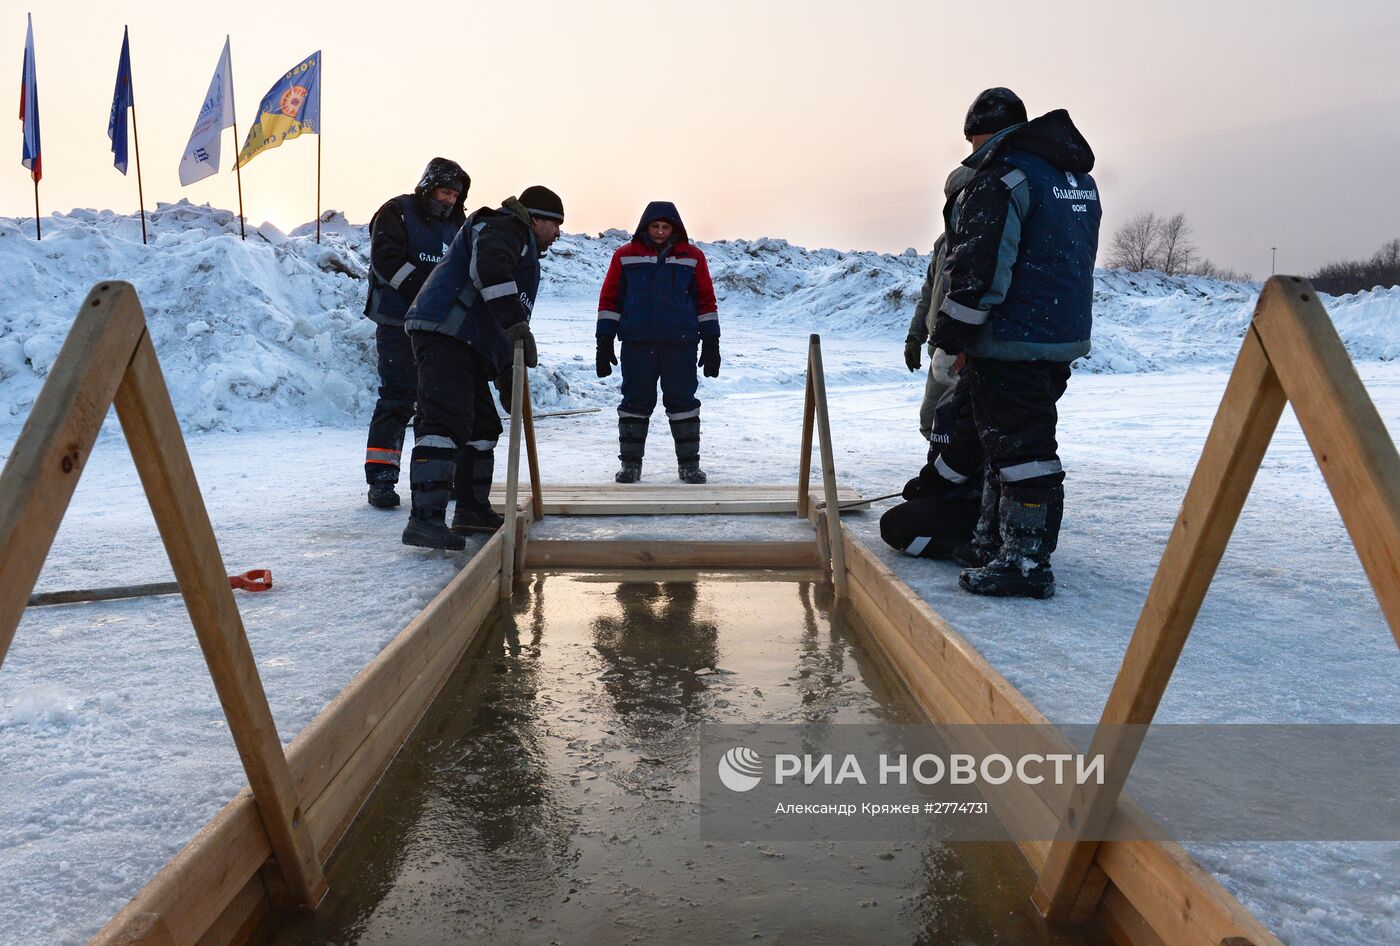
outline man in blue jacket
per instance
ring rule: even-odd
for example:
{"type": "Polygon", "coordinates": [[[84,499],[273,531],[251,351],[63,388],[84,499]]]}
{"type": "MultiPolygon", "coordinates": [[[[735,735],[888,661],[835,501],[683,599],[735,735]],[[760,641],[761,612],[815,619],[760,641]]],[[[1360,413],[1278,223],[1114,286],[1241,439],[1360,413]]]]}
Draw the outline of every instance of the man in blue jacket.
{"type": "Polygon", "coordinates": [[[596,375],[606,377],[618,362],[614,340],[622,339],[622,399],[619,409],[620,468],[614,479],[622,484],[639,481],[650,416],[656,406],[658,382],[675,444],[680,481],[702,485],[708,478],[699,465],[700,428],[697,367],[702,367],[707,378],[717,377],[721,365],[717,303],[705,254],[691,242],[674,203],[654,201],[646,206],[632,239],[615,251],[601,290],[596,331],[596,375]]]}
{"type": "MultiPolygon", "coordinates": [[[[967,567],[960,575],[960,587],[978,594],[1049,598],[1055,586],[1049,555],[1055,550],[1063,512],[1063,469],[1057,454],[1056,404],[1066,388],[1072,361],[1090,351],[1094,269],[1101,212],[1097,186],[1091,175],[1094,153],[1063,109],[1028,122],[1023,102],[1007,88],[982,91],[969,109],[963,130],[974,151],[963,163],[976,172],[958,198],[953,228],[948,233],[948,291],[932,331],[933,369],[951,382],[958,355],[966,355],[967,391],[986,464],[982,512],[973,541],[959,548],[954,556],[967,567]]],[[[976,471],[955,469],[949,461],[944,477],[969,477],[976,471]]]]}
{"type": "Polygon", "coordinates": [[[401,540],[407,545],[454,550],[465,548],[464,532],[493,532],[504,520],[488,506],[496,443],[502,430],[488,383],[511,369],[514,342],[523,343],[527,367],[538,365],[535,341],[528,325],[540,282],[540,257],[558,236],[565,215],[560,197],[545,187],[534,186],[505,201],[499,210],[483,209],[469,216],[440,263],[426,281],[405,318],[418,370],[419,406],[410,472],[412,510],[401,540]],[[446,527],[445,515],[455,478],[458,484],[452,529],[446,527]]]}

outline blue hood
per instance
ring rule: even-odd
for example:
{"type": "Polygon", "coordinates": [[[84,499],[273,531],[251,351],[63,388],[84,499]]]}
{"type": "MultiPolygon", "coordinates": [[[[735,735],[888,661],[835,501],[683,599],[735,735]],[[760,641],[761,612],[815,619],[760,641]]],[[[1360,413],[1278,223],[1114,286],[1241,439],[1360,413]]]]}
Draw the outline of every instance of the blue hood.
{"type": "Polygon", "coordinates": [[[653,201],[648,204],[641,217],[633,236],[633,241],[644,245],[650,243],[645,232],[650,223],[659,220],[665,220],[671,223],[675,229],[672,243],[688,242],[688,235],[683,222],[674,204],[667,201],[653,201]]]}

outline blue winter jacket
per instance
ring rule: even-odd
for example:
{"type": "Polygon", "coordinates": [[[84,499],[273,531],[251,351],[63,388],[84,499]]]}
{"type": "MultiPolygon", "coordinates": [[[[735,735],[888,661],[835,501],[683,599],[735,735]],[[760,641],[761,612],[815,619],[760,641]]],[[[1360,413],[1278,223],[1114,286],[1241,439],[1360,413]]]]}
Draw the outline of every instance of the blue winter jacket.
{"type": "Polygon", "coordinates": [[[539,254],[527,210],[513,197],[498,210],[481,209],[469,216],[441,261],[428,277],[405,317],[406,331],[432,331],[455,337],[470,346],[490,367],[493,379],[511,366],[511,347],[503,330],[531,317],[540,281],[539,254]]]}
{"type": "Polygon", "coordinates": [[[935,324],[931,343],[949,352],[1003,360],[1071,361],[1090,351],[1094,270],[1101,210],[1097,185],[1089,173],[1094,163],[1094,153],[1062,109],[997,134],[964,162],[978,172],[957,199],[948,236],[948,291],[935,324]]]}

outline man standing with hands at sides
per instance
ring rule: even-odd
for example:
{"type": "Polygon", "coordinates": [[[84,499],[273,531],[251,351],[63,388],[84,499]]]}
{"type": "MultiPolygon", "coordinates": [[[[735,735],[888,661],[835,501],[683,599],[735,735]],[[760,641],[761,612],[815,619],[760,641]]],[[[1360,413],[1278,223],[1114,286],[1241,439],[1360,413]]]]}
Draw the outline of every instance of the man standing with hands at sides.
{"type": "Polygon", "coordinates": [[[614,479],[621,484],[639,482],[650,416],[656,406],[658,381],[675,444],[679,479],[688,484],[705,484],[707,477],[699,465],[700,430],[697,367],[703,367],[705,377],[717,378],[721,362],[719,350],[720,329],[715,295],[705,255],[689,241],[686,230],[674,203],[649,202],[631,240],[614,252],[601,292],[596,330],[596,374],[607,378],[618,361],[614,345],[621,338],[622,401],[619,407],[620,468],[614,479]]]}
{"type": "MultiPolygon", "coordinates": [[[[942,381],[953,382],[958,355],[966,355],[966,384],[976,431],[986,458],[982,511],[972,541],[954,550],[954,557],[968,567],[960,574],[960,587],[976,594],[1048,598],[1055,593],[1055,580],[1050,565],[1062,520],[1064,472],[1056,450],[1057,402],[1065,391],[1073,360],[1090,351],[1094,269],[1101,213],[1092,149],[1064,110],[1054,110],[1029,122],[1023,102],[1007,88],[991,88],[980,93],[965,116],[964,135],[974,151],[963,163],[975,171],[958,198],[955,223],[948,233],[948,290],[932,331],[932,368],[942,381]]],[[[973,472],[950,462],[938,474],[968,478],[973,472]]]]}
{"type": "Polygon", "coordinates": [[[465,548],[464,532],[494,532],[504,520],[488,506],[496,443],[503,430],[488,383],[511,370],[514,342],[523,343],[526,367],[538,366],[536,346],[529,324],[540,281],[540,259],[558,236],[565,216],[561,199],[551,190],[533,185],[495,210],[484,208],[472,214],[453,240],[445,256],[421,289],[405,320],[418,370],[419,407],[410,472],[412,510],[401,540],[407,545],[452,550],[465,548]],[[457,503],[450,531],[445,522],[446,509],[456,479],[457,503]]]}
{"type": "Polygon", "coordinates": [[[430,160],[414,192],[390,199],[371,217],[371,267],[365,315],[375,322],[379,394],[370,423],[365,460],[369,504],[386,510],[400,506],[400,497],[393,487],[398,482],[405,429],[415,413],[417,397],[417,373],[410,341],[403,327],[405,314],[464,221],[464,205],[471,179],[458,163],[439,157],[430,160]]]}

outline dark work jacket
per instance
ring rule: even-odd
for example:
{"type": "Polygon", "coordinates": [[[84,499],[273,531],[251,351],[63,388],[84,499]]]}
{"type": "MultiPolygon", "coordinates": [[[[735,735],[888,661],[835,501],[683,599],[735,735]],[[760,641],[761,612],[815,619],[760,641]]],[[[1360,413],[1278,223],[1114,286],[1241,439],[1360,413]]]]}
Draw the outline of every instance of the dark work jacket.
{"type": "Polygon", "coordinates": [[[488,364],[493,379],[511,366],[511,349],[504,330],[530,318],[540,283],[540,261],[528,211],[514,198],[509,198],[499,210],[481,209],[470,216],[451,243],[445,257],[429,277],[406,315],[405,330],[444,333],[466,343],[488,364]]]}
{"type": "Polygon", "coordinates": [[[965,161],[977,172],[958,198],[955,224],[948,237],[948,292],[935,323],[932,342],[946,351],[1002,360],[1039,360],[1068,362],[1089,352],[1092,316],[1093,274],[1101,215],[1098,187],[1089,172],[1095,162],[1092,150],[1062,109],[1000,133],[965,161]]]}
{"type": "Polygon", "coordinates": [[[459,206],[445,220],[434,220],[427,215],[420,197],[414,194],[403,194],[385,203],[370,220],[371,242],[369,286],[365,315],[378,324],[398,326],[403,324],[404,315],[429,275],[443,257],[453,237],[464,221],[464,215],[459,206]]]}

